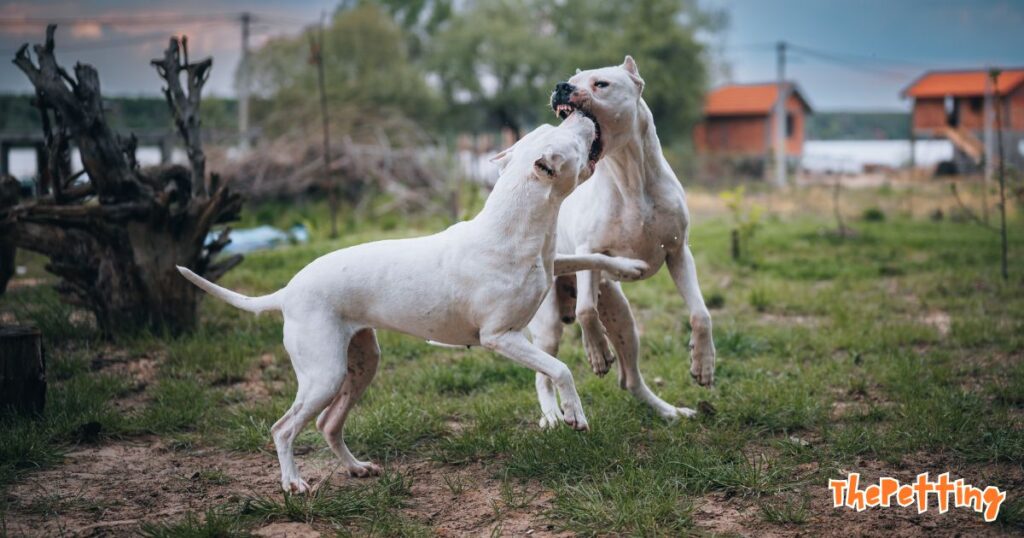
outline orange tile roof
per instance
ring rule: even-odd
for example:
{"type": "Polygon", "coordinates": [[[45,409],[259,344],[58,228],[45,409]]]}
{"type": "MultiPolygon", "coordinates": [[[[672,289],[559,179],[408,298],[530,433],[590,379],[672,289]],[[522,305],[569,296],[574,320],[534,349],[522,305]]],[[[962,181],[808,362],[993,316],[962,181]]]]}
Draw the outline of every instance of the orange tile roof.
{"type": "MultiPolygon", "coordinates": [[[[766,83],[762,84],[742,84],[722,86],[709,92],[706,97],[704,111],[706,115],[758,115],[770,113],[776,101],[778,90],[777,83],[766,83]]],[[[809,112],[810,107],[794,84],[788,84],[809,112]]]]}
{"type": "MultiPolygon", "coordinates": [[[[903,91],[903,95],[909,97],[916,97],[975,96],[984,95],[988,76],[987,70],[966,70],[964,71],[934,71],[925,73],[903,91]]],[[[1004,95],[1012,91],[1024,81],[1024,69],[1004,70],[998,78],[998,92],[1004,95]]]]}

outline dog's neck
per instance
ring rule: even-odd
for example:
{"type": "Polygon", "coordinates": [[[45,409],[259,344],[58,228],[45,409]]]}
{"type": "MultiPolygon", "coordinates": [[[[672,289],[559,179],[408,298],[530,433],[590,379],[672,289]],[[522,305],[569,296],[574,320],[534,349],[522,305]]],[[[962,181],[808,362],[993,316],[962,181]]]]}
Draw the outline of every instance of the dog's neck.
{"type": "Polygon", "coordinates": [[[660,177],[661,172],[664,168],[664,159],[659,138],[656,132],[652,114],[644,100],[640,97],[636,116],[633,122],[619,135],[624,140],[600,160],[597,166],[613,177],[615,186],[624,197],[642,197],[646,195],[648,183],[660,177]]]}
{"type": "Polygon", "coordinates": [[[511,245],[514,252],[528,258],[535,258],[538,254],[554,256],[554,237],[561,203],[565,198],[555,193],[551,185],[530,177],[519,179],[510,176],[521,175],[521,172],[511,171],[501,176],[488,197],[482,210],[473,220],[481,225],[481,229],[487,230],[488,235],[493,235],[494,244],[511,245]]]}

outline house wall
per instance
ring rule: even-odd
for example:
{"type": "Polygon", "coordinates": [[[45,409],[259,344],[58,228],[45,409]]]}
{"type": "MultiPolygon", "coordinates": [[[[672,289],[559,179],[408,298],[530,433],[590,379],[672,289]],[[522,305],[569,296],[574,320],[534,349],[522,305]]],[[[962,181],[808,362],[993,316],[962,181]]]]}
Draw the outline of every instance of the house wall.
{"type": "MultiPolygon", "coordinates": [[[[768,115],[718,116],[707,117],[694,129],[694,141],[696,149],[700,152],[764,156],[770,152],[774,126],[774,114],[768,115]]],[[[805,126],[806,122],[805,111],[801,101],[795,95],[791,95],[787,103],[787,113],[793,116],[793,134],[787,139],[786,148],[787,155],[801,157],[805,138],[805,126]]]]}
{"type": "Polygon", "coordinates": [[[766,116],[713,116],[705,119],[697,128],[695,134],[695,143],[698,150],[702,152],[753,155],[760,155],[765,153],[767,149],[767,131],[766,116]]]}
{"type": "Polygon", "coordinates": [[[1004,106],[1007,108],[1008,117],[1003,118],[1007,120],[1006,122],[1012,130],[1019,131],[1024,131],[1024,83],[1007,97],[1007,101],[1004,106]]]}
{"type": "Polygon", "coordinates": [[[915,130],[927,130],[945,128],[947,121],[943,98],[919,98],[914,101],[912,116],[912,125],[915,130]]]}
{"type": "MultiPolygon", "coordinates": [[[[787,138],[786,147],[786,153],[790,156],[801,156],[805,137],[805,125],[806,121],[804,108],[801,101],[791,92],[787,101],[787,113],[793,117],[793,130],[791,136],[787,138]]],[[[772,123],[770,128],[773,129],[775,113],[770,115],[772,123]]]]}
{"type": "MultiPolygon", "coordinates": [[[[919,98],[914,101],[912,119],[914,129],[926,131],[941,129],[947,127],[947,115],[943,98],[919,98]]],[[[971,131],[984,131],[984,97],[965,97],[956,99],[959,107],[959,127],[971,131]]],[[[1004,114],[1003,118],[1004,128],[1015,130],[1024,130],[1024,84],[1002,99],[1001,106],[1004,114]]]]}
{"type": "Polygon", "coordinates": [[[984,130],[984,96],[970,97],[956,98],[958,109],[959,120],[958,127],[969,130],[984,130]]]}

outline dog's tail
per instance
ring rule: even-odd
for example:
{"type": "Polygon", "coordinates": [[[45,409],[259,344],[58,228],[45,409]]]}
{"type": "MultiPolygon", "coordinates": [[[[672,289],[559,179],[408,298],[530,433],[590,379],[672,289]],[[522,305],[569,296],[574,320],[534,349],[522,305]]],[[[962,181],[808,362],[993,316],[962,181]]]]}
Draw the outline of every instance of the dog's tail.
{"type": "Polygon", "coordinates": [[[180,273],[199,288],[237,308],[258,314],[268,310],[280,310],[281,306],[278,301],[277,292],[265,296],[253,297],[246,296],[217,285],[196,274],[187,268],[180,266],[175,266],[180,273]]]}

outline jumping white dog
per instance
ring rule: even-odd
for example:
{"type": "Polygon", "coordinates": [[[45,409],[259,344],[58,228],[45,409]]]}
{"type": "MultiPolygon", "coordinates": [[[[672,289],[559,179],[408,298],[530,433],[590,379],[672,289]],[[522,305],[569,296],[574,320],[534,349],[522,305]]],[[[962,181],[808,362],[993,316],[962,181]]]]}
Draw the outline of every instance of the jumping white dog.
{"type": "Polygon", "coordinates": [[[257,313],[268,310],[281,310],[284,318],[283,339],[299,383],[294,404],[271,429],[281,466],[282,486],[286,491],[307,492],[310,487],[301,477],[293,456],[293,441],[310,419],[318,414],[317,427],[349,473],[359,477],[381,472],[377,465],[355,459],[343,440],[343,425],[351,409],[376,374],[380,353],[374,329],[387,329],[450,345],[481,345],[552,379],[563,404],[559,415],[577,431],[589,428],[568,366],[532,344],[523,332],[550,289],[554,276],[582,270],[605,271],[617,278],[634,278],[648,271],[644,262],[595,254],[556,256],[555,233],[560,206],[565,197],[592,175],[602,147],[594,121],[575,113],[558,127],[543,125],[495,158],[502,172],[482,211],[475,218],[428,237],[367,243],[326,254],[302,269],[282,290],[260,297],[248,297],[215,285],[180,266],[179,271],[198,287],[238,308],[257,313]]]}
{"type": "MultiPolygon", "coordinates": [[[[715,358],[711,319],[699,289],[694,259],[688,245],[689,217],[684,190],[663,155],[651,112],[641,95],[645,84],[632,57],[627,56],[622,65],[577,72],[569,81],[557,84],[550,106],[563,119],[580,111],[597,122],[605,152],[591,179],[567,198],[558,217],[557,252],[581,254],[601,253],[644,260],[649,267],[639,278],[648,278],[666,264],[676,286],[688,306],[692,331],[690,372],[700,385],[709,386],[714,382],[715,358]]],[[[595,374],[605,375],[614,359],[608,345],[609,336],[619,358],[619,384],[668,420],[695,415],[694,409],[678,408],[662,400],[647,387],[638,368],[639,337],[633,315],[619,283],[602,279],[598,271],[583,271],[576,276],[575,290],[570,276],[556,279],[556,293],[549,293],[529,328],[535,343],[550,355],[556,356],[562,333],[562,324],[571,322],[571,296],[576,295],[575,314],[581,325],[585,352],[595,374]]],[[[541,427],[557,424],[560,413],[551,379],[538,372],[536,385],[542,413],[541,427]]]]}

